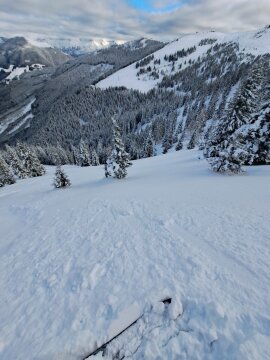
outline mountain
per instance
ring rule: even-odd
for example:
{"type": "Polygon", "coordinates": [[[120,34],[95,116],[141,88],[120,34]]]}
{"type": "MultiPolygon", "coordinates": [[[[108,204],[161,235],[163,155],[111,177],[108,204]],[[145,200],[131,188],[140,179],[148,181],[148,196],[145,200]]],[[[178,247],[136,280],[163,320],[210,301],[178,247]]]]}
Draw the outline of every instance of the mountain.
{"type": "Polygon", "coordinates": [[[0,80],[6,79],[11,80],[15,77],[20,75],[26,71],[28,71],[46,66],[47,67],[60,65],[70,59],[71,57],[59,50],[48,47],[40,47],[33,45],[27,41],[24,37],[16,37],[8,39],[1,37],[0,46],[0,80]]]}
{"type": "MultiPolygon", "coordinates": [[[[78,147],[82,140],[98,151],[101,161],[105,159],[112,146],[111,116],[116,114],[123,133],[124,142],[133,159],[146,157],[146,141],[154,144],[153,153],[157,154],[185,147],[203,146],[210,133],[214,133],[217,126],[223,126],[223,120],[236,98],[242,90],[254,69],[264,62],[263,81],[254,112],[260,112],[261,108],[266,106],[270,98],[270,90],[265,84],[270,83],[270,28],[266,27],[257,31],[232,34],[209,32],[186,35],[168,44],[142,39],[121,45],[116,45],[70,60],[58,66],[50,73],[37,72],[41,75],[24,75],[21,81],[0,87],[0,95],[2,99],[0,106],[0,142],[15,143],[18,139],[44,148],[47,155],[59,145],[69,152],[74,146],[78,147]]],[[[53,163],[49,156],[45,155],[42,160],[53,163]]]]}
{"type": "Polygon", "coordinates": [[[85,54],[102,49],[107,48],[113,45],[119,45],[124,43],[123,41],[119,40],[114,41],[103,39],[74,38],[42,38],[28,38],[29,42],[40,47],[46,47],[48,46],[60,50],[65,53],[73,56],[77,56],[85,54]]]}

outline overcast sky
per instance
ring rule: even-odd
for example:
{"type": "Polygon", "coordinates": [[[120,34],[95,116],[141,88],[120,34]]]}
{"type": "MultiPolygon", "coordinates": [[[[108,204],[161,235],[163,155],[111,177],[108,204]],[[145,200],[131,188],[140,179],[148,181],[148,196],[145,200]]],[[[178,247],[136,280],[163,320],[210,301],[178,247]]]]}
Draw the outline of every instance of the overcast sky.
{"type": "Polygon", "coordinates": [[[101,38],[123,40],[130,40],[135,38],[144,37],[166,40],[175,38],[181,34],[212,29],[227,32],[252,30],[263,26],[270,22],[270,0],[0,0],[0,36],[27,35],[38,35],[44,37],[62,37],[101,38]]]}

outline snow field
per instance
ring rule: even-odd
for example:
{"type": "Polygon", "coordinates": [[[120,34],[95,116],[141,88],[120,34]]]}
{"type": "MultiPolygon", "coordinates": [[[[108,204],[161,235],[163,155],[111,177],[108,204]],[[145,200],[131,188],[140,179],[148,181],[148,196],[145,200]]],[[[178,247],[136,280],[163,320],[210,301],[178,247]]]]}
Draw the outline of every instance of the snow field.
{"type": "Polygon", "coordinates": [[[270,322],[269,311],[270,277],[269,273],[270,207],[269,167],[250,167],[246,175],[222,176],[209,172],[205,160],[198,160],[197,151],[182,151],[135,162],[128,170],[129,177],[125,180],[105,179],[103,167],[80,168],[73,166],[64,167],[72,182],[72,188],[55,190],[51,185],[55,167],[48,167],[47,175],[40,178],[22,180],[13,185],[0,189],[0,359],[80,359],[108,340],[137,316],[143,315],[139,321],[109,346],[107,359],[118,352],[129,359],[270,359],[270,322]],[[165,306],[160,301],[168,296],[173,298],[172,305],[165,306]]]}

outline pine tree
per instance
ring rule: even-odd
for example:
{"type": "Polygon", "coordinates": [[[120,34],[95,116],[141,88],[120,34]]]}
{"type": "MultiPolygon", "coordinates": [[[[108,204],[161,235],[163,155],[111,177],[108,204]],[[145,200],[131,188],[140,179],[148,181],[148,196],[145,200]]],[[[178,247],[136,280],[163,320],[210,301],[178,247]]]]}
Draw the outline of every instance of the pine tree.
{"type": "Polygon", "coordinates": [[[16,181],[9,168],[7,164],[1,155],[0,156],[0,187],[2,187],[6,185],[14,184],[16,181]]]}
{"type": "Polygon", "coordinates": [[[62,169],[60,165],[58,165],[56,169],[55,176],[53,184],[55,188],[61,188],[71,186],[71,183],[68,177],[65,173],[63,169],[62,169]]]}
{"type": "Polygon", "coordinates": [[[85,167],[90,166],[91,164],[90,154],[88,145],[83,141],[81,141],[80,144],[80,166],[85,167]]]}
{"type": "Polygon", "coordinates": [[[105,176],[107,177],[112,176],[118,179],[124,179],[127,175],[127,168],[133,164],[130,161],[130,155],[125,151],[123,142],[121,138],[121,132],[119,127],[115,119],[112,119],[113,125],[113,131],[114,147],[112,152],[105,165],[105,176]]]}

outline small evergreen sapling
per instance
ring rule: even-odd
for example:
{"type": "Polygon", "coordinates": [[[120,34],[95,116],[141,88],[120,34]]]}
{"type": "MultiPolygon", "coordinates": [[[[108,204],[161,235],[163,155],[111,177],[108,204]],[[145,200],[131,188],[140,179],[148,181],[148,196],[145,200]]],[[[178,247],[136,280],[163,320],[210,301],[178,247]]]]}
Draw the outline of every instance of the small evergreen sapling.
{"type": "Polygon", "coordinates": [[[55,188],[62,188],[66,187],[71,186],[71,183],[68,177],[64,171],[59,164],[56,169],[55,176],[53,184],[55,188]]]}
{"type": "Polygon", "coordinates": [[[105,176],[107,177],[112,176],[118,179],[124,179],[127,175],[127,168],[133,164],[130,161],[130,155],[125,151],[123,142],[121,138],[121,132],[119,127],[115,119],[112,119],[113,125],[113,130],[114,148],[105,165],[105,176]]]}

